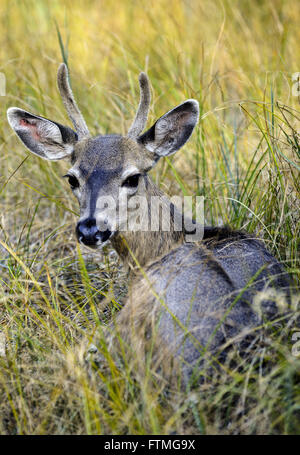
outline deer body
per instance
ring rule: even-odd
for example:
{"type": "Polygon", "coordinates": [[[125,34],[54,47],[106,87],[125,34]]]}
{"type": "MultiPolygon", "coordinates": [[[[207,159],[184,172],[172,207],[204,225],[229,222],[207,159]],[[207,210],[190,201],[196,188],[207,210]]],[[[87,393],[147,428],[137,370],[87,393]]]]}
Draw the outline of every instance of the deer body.
{"type": "MultiPolygon", "coordinates": [[[[287,289],[289,284],[280,264],[274,259],[261,242],[243,233],[233,232],[220,228],[217,236],[211,236],[209,231],[201,244],[183,243],[174,247],[167,253],[143,268],[144,273],[133,277],[129,296],[123,308],[116,319],[116,328],[129,345],[138,346],[140,341],[158,330],[159,338],[155,344],[163,351],[157,362],[166,362],[166,355],[174,354],[184,363],[184,371],[191,372],[193,365],[199,361],[207,350],[212,354],[220,353],[220,358],[225,358],[224,347],[231,344],[242,344],[247,337],[253,341],[250,333],[264,321],[276,316],[277,308],[272,298],[264,298],[259,313],[253,306],[253,301],[258,291],[265,291],[273,287],[277,289],[287,289]],[[163,347],[167,347],[167,353],[163,347]]],[[[139,356],[145,355],[143,344],[139,356]]],[[[116,343],[116,336],[112,342],[116,343]]]]}
{"type": "MultiPolygon", "coordinates": [[[[187,365],[195,363],[206,350],[216,351],[229,340],[258,325],[262,318],[253,307],[254,293],[271,286],[283,288],[288,286],[288,282],[279,263],[270,254],[261,242],[242,233],[229,231],[225,228],[205,228],[203,242],[187,243],[185,228],[177,229],[178,222],[182,219],[183,215],[156,186],[147,174],[160,158],[176,152],[189,138],[198,120],[199,111],[197,100],[188,100],[165,114],[147,131],[143,134],[150,102],[150,92],[148,80],[145,74],[140,75],[141,100],[136,117],[126,137],[110,135],[91,138],[86,125],[76,104],[68,82],[67,67],[61,64],[58,74],[58,85],[65,105],[76,131],[18,108],[9,108],[8,113],[9,123],[29,150],[41,157],[50,160],[70,158],[72,166],[67,175],[72,189],[80,204],[80,217],[76,230],[78,241],[95,249],[110,240],[124,263],[132,272],[132,282],[127,302],[115,321],[126,338],[130,328],[135,327],[135,344],[139,345],[141,338],[150,336],[158,328],[161,341],[187,365]],[[135,201],[137,197],[142,199],[145,206],[144,216],[151,216],[152,200],[156,197],[170,215],[170,230],[163,231],[159,220],[160,230],[134,229],[135,201]],[[128,220],[132,222],[132,229],[128,229],[128,220]]],[[[274,304],[269,301],[264,303],[265,317],[272,317],[275,312],[274,304]]]]}

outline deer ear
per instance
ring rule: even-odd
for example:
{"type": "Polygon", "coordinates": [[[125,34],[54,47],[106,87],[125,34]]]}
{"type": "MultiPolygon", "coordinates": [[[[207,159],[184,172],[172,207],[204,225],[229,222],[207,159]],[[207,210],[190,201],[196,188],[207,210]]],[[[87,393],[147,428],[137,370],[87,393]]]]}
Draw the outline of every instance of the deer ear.
{"type": "Polygon", "coordinates": [[[72,154],[77,138],[77,134],[70,128],[36,115],[30,113],[24,110],[14,107],[10,107],[7,112],[8,121],[10,125],[27,148],[33,153],[47,160],[60,160],[72,154]]]}
{"type": "Polygon", "coordinates": [[[158,158],[164,156],[170,155],[174,153],[185,144],[191,135],[199,117],[199,106],[197,101],[193,99],[189,99],[164,115],[156,121],[156,122],[151,128],[138,138],[138,142],[144,145],[149,151],[154,153],[158,158]]]}

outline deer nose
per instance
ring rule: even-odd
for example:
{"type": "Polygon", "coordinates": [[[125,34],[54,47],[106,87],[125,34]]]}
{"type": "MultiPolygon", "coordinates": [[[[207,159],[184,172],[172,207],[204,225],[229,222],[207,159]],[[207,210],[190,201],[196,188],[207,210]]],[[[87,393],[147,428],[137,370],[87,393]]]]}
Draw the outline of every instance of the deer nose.
{"type": "Polygon", "coordinates": [[[104,231],[100,231],[97,226],[95,218],[88,218],[78,222],[76,229],[76,234],[79,242],[84,244],[88,246],[95,246],[99,240],[104,242],[110,238],[112,232],[107,229],[104,231]]]}

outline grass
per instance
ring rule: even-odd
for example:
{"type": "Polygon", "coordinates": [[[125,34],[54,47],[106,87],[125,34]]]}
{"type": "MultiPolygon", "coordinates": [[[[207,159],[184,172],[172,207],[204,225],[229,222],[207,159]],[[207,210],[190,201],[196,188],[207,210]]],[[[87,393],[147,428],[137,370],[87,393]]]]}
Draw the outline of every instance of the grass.
{"type": "Polygon", "coordinates": [[[300,111],[299,98],[292,93],[292,75],[299,70],[299,3],[295,0],[254,2],[177,0],[167,1],[114,2],[25,0],[21,2],[4,0],[0,6],[2,41],[0,51],[0,70],[6,76],[6,97],[1,97],[0,180],[0,325],[0,434],[263,434],[295,434],[300,432],[300,358],[292,355],[292,334],[298,330],[299,300],[295,297],[293,311],[285,321],[269,324],[264,339],[254,344],[244,360],[234,353],[233,363],[201,385],[185,388],[153,373],[150,360],[140,371],[127,346],[123,346],[123,365],[107,346],[101,328],[120,306],[126,294],[127,279],[116,256],[109,248],[103,253],[91,253],[76,246],[74,231],[78,208],[63,179],[68,164],[45,162],[27,153],[8,126],[5,113],[7,108],[15,105],[62,123],[68,123],[56,86],[56,70],[62,60],[67,61],[71,72],[73,90],[92,133],[125,133],[131,122],[138,102],[138,72],[147,70],[154,88],[149,123],[186,98],[198,98],[202,117],[191,140],[181,152],[160,163],[152,173],[153,179],[169,194],[205,195],[205,215],[207,224],[229,224],[234,228],[242,228],[260,237],[291,274],[295,290],[299,289],[300,270],[299,259],[300,111]],[[98,368],[87,357],[87,348],[95,337],[99,339],[106,362],[98,368]],[[107,296],[112,303],[110,313],[102,313],[101,304],[107,296]]]}

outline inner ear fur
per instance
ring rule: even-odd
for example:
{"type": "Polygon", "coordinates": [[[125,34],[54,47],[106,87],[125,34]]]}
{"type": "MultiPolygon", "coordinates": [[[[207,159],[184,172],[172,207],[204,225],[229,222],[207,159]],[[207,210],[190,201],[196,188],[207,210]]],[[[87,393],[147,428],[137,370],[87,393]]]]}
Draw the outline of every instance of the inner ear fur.
{"type": "Polygon", "coordinates": [[[197,101],[193,99],[190,99],[179,105],[159,118],[152,127],[138,138],[138,142],[144,145],[148,150],[152,152],[158,157],[170,155],[174,153],[184,145],[190,137],[196,124],[197,124],[199,116],[199,106],[197,101]]]}
{"type": "Polygon", "coordinates": [[[13,107],[7,110],[8,122],[25,146],[33,153],[44,159],[51,160],[60,160],[70,155],[73,151],[74,145],[78,139],[77,135],[72,129],[68,127],[29,112],[19,108],[13,107]]]}

